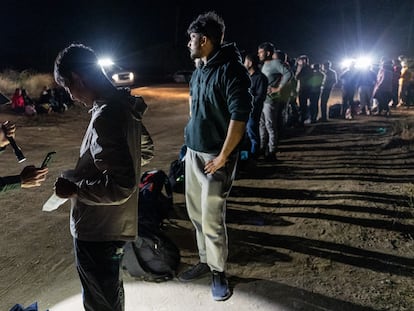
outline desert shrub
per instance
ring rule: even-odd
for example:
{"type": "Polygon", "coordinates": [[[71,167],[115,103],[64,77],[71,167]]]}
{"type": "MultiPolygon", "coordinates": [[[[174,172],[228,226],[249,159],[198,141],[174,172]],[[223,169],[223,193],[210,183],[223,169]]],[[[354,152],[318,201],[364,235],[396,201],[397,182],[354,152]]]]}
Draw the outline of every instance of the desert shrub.
{"type": "Polygon", "coordinates": [[[23,82],[22,80],[22,87],[26,89],[30,97],[36,98],[39,97],[40,94],[44,86],[48,86],[52,87],[56,86],[52,75],[50,74],[39,73],[37,74],[31,75],[27,77],[23,82]]]}
{"type": "Polygon", "coordinates": [[[10,97],[12,96],[16,88],[20,87],[26,89],[29,95],[34,98],[37,98],[45,85],[52,87],[54,87],[55,83],[52,74],[46,73],[37,73],[33,71],[27,70],[21,71],[21,72],[13,70],[5,70],[0,73],[0,92],[10,97]]]}

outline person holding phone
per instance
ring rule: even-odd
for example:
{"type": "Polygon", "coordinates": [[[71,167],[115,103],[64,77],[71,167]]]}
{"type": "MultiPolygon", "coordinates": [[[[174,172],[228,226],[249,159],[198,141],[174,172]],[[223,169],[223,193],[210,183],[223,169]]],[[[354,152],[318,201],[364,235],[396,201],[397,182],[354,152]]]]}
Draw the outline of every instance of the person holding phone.
{"type": "MultiPolygon", "coordinates": [[[[47,168],[37,168],[32,165],[30,165],[23,168],[23,169],[19,175],[14,175],[10,176],[0,177],[0,193],[5,192],[9,190],[20,188],[28,188],[37,187],[41,185],[43,181],[45,181],[48,170],[47,168]]],[[[16,125],[10,121],[6,121],[1,123],[2,130],[0,130],[0,153],[2,153],[10,143],[8,138],[15,137],[16,125]]]]}
{"type": "Polygon", "coordinates": [[[142,98],[132,96],[126,91],[116,89],[104,74],[94,51],[83,44],[71,44],[60,52],[55,61],[54,76],[57,83],[68,90],[71,96],[91,108],[90,122],[81,145],[78,161],[74,169],[62,173],[55,183],[55,193],[59,198],[71,200],[71,210],[70,229],[73,237],[76,266],[82,286],[82,297],[85,310],[114,311],[124,311],[124,291],[121,270],[121,263],[125,242],[136,240],[138,225],[138,186],[140,174],[143,138],[142,118],[147,106],[142,98]]]}

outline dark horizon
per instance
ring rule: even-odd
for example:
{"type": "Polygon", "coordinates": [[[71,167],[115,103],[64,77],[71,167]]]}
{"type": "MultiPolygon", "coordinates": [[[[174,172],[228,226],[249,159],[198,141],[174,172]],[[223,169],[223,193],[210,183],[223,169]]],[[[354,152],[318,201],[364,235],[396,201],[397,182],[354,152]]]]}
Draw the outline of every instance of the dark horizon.
{"type": "Polygon", "coordinates": [[[72,42],[81,42],[93,47],[98,54],[113,55],[117,62],[142,72],[169,72],[184,68],[189,69],[192,65],[186,48],[187,40],[186,29],[188,25],[198,14],[212,9],[222,16],[226,24],[225,41],[235,42],[241,51],[254,52],[262,41],[270,41],[293,57],[303,54],[309,55],[311,62],[321,62],[329,59],[335,64],[345,56],[356,56],[360,53],[371,53],[378,59],[383,56],[394,58],[401,54],[414,56],[414,1],[404,0],[324,0],[304,1],[294,0],[281,4],[268,4],[268,1],[255,1],[247,0],[243,5],[230,1],[213,2],[209,5],[189,4],[182,0],[163,2],[157,2],[156,6],[136,2],[132,0],[102,2],[93,0],[87,2],[75,1],[69,3],[46,0],[41,2],[37,1],[7,1],[1,6],[8,12],[4,17],[4,25],[8,25],[3,35],[3,46],[0,52],[0,69],[32,70],[49,73],[53,67],[53,62],[57,52],[72,42]],[[20,15],[19,20],[14,19],[17,11],[20,15]]]}

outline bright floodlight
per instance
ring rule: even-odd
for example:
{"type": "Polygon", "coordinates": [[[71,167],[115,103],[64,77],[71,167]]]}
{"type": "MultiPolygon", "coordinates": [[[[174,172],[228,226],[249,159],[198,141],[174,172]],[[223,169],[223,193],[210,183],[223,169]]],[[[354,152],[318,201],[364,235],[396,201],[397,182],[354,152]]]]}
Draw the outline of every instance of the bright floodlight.
{"type": "Polygon", "coordinates": [[[372,64],[372,59],[368,56],[364,56],[356,59],[356,68],[363,69],[369,68],[372,64]]]}
{"type": "Polygon", "coordinates": [[[114,61],[113,63],[112,59],[108,58],[102,58],[98,60],[98,64],[103,67],[108,67],[114,65],[114,61]]]}
{"type": "Polygon", "coordinates": [[[341,63],[341,67],[344,68],[349,68],[352,62],[356,61],[355,60],[351,58],[346,58],[348,59],[344,59],[341,63]]]}

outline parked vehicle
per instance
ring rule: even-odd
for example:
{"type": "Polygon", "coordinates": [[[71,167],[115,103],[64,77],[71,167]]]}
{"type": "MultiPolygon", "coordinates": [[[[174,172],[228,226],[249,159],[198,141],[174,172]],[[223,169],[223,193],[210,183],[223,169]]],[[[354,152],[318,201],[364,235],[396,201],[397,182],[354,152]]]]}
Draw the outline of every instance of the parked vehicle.
{"type": "Polygon", "coordinates": [[[174,82],[179,83],[189,83],[190,80],[192,75],[193,71],[189,70],[178,70],[180,71],[176,71],[172,76],[174,82]]]}
{"type": "Polygon", "coordinates": [[[134,72],[126,70],[121,69],[120,67],[119,70],[112,71],[110,74],[110,77],[115,86],[120,86],[122,87],[127,86],[131,86],[133,85],[135,81],[135,77],[134,72]]]}
{"type": "Polygon", "coordinates": [[[102,59],[98,61],[107,76],[116,87],[127,87],[132,86],[135,82],[135,74],[132,70],[128,70],[116,64],[110,59],[102,59]]]}

